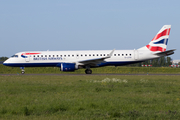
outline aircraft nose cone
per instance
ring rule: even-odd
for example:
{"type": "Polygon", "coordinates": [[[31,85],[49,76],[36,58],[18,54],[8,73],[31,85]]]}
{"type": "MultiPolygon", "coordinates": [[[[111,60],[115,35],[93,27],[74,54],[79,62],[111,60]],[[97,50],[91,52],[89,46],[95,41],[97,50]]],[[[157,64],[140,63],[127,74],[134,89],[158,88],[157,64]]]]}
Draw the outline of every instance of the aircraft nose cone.
{"type": "Polygon", "coordinates": [[[2,62],[4,63],[2,64],[6,66],[8,64],[6,62],[2,62]]]}
{"type": "Polygon", "coordinates": [[[3,61],[3,65],[8,66],[8,61],[7,59],[4,63],[3,61]]]}

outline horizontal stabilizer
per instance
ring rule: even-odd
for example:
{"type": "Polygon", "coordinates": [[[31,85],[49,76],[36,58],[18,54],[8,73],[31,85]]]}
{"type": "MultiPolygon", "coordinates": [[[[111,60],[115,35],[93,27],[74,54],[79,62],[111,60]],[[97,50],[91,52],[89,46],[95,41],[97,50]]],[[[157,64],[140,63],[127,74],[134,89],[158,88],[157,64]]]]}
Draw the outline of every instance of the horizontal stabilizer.
{"type": "Polygon", "coordinates": [[[153,53],[156,55],[166,55],[166,56],[174,54],[174,51],[177,49],[171,49],[173,50],[168,50],[163,52],[153,53]]]}

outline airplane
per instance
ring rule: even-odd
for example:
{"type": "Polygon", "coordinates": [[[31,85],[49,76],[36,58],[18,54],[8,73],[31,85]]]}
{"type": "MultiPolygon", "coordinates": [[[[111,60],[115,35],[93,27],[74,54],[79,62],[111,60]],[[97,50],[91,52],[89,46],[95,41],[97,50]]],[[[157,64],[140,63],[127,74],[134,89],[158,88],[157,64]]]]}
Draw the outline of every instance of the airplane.
{"type": "Polygon", "coordinates": [[[20,73],[25,74],[24,67],[59,67],[61,71],[67,72],[70,71],[74,71],[79,69],[82,68],[86,69],[85,72],[87,74],[92,74],[92,70],[90,68],[100,67],[107,66],[120,66],[137,63],[142,62],[148,60],[154,59],[165,56],[172,55],[176,49],[166,50],[167,45],[170,31],[171,27],[171,25],[164,25],[151,41],[151,42],[147,45],[138,49],[130,50],[102,50],[70,51],[33,51],[21,52],[17,53],[4,62],[3,65],[7,66],[16,67],[21,67],[22,71],[20,73]]]}

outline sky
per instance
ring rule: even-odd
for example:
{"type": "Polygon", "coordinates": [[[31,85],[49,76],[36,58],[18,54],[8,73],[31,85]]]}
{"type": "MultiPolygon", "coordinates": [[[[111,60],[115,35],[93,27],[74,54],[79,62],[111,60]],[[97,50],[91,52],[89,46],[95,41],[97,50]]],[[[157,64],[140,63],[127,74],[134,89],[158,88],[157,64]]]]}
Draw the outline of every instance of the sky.
{"type": "Polygon", "coordinates": [[[172,49],[177,49],[171,57],[174,60],[180,59],[180,48],[179,50],[180,42],[179,38],[180,26],[180,0],[28,0],[0,0],[0,57],[4,56],[9,57],[17,52],[28,51],[43,51],[50,50],[48,51],[82,50],[114,50],[112,49],[123,50],[138,49],[148,44],[156,34],[162,27],[164,25],[168,24],[172,25],[168,43],[167,50],[172,49]]]}

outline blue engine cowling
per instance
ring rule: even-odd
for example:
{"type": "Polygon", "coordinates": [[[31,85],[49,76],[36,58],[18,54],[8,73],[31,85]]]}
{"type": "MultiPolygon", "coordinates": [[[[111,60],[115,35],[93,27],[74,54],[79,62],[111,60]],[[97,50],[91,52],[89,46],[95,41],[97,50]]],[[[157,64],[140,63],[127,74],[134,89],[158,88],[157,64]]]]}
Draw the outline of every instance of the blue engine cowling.
{"type": "Polygon", "coordinates": [[[61,65],[56,65],[59,66],[61,71],[74,71],[79,68],[78,67],[75,63],[61,63],[61,65]]]}

